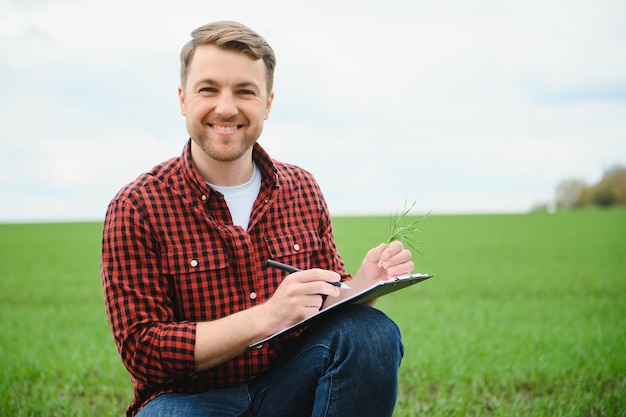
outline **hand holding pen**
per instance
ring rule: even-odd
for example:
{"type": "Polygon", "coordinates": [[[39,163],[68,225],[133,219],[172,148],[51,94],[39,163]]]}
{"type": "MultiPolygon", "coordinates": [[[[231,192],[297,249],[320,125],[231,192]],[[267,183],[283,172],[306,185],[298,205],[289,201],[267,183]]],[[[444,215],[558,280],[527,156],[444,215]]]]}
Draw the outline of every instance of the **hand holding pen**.
{"type": "MultiPolygon", "coordinates": [[[[267,265],[284,271],[290,273],[300,272],[301,270],[293,266],[282,263],[272,260],[268,260],[267,265]]],[[[327,282],[330,284],[337,287],[347,289],[351,288],[343,282],[339,281],[340,282],[327,282]]]]}
{"type": "Polygon", "coordinates": [[[295,324],[310,317],[315,314],[319,313],[327,299],[334,301],[340,299],[345,295],[350,294],[350,290],[341,289],[346,285],[339,284],[340,274],[334,271],[316,268],[301,270],[295,267],[274,261],[268,261],[267,266],[291,274],[283,279],[278,279],[279,282],[271,296],[252,308],[257,308],[254,325],[264,336],[268,336],[280,330],[295,324]]]}

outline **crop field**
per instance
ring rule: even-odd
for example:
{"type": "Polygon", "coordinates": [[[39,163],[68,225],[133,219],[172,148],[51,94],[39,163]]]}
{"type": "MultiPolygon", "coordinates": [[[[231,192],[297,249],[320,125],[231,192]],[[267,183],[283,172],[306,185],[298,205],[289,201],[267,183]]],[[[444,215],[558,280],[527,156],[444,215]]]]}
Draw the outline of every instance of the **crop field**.
{"type": "MultiPolygon", "coordinates": [[[[403,333],[405,354],[400,371],[400,393],[394,416],[626,416],[626,210],[585,210],[568,212],[495,215],[429,215],[422,223],[418,239],[424,255],[415,255],[416,271],[432,273],[435,278],[382,298],[377,305],[398,323],[403,333]]],[[[101,222],[86,223],[0,224],[0,416],[122,416],[133,392],[128,375],[121,363],[107,324],[100,284],[99,269],[101,222]]],[[[349,271],[355,272],[366,250],[385,240],[390,219],[383,217],[334,217],[336,239],[349,271]]]]}

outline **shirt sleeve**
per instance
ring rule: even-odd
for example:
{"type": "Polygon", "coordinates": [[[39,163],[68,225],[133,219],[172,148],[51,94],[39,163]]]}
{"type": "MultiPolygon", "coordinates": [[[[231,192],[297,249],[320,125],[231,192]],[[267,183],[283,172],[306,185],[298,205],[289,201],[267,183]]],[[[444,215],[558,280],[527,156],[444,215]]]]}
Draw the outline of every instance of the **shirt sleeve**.
{"type": "Polygon", "coordinates": [[[188,375],[195,372],[194,348],[196,327],[195,323],[175,322],[175,307],[172,300],[173,288],[161,272],[161,254],[158,241],[149,223],[134,203],[128,198],[123,199],[117,198],[110,203],[104,223],[101,265],[101,277],[106,307],[113,335],[124,364],[134,378],[147,385],[161,383],[174,377],[188,375]]]}

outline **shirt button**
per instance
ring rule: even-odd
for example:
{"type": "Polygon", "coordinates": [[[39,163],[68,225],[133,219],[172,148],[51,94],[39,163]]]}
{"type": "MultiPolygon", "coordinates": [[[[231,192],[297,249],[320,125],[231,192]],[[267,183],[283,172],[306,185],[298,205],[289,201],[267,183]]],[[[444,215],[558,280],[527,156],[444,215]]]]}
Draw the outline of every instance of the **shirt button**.
{"type": "Polygon", "coordinates": [[[207,200],[207,196],[206,195],[202,195],[201,198],[204,202],[205,201],[207,200]]]}
{"type": "Polygon", "coordinates": [[[300,246],[299,244],[295,244],[294,246],[294,250],[298,251],[300,250],[300,246]]]}
{"type": "Polygon", "coordinates": [[[263,346],[264,345],[260,344],[255,347],[260,350],[261,348],[262,350],[263,346]]]}
{"type": "Polygon", "coordinates": [[[190,264],[193,268],[194,267],[198,266],[198,261],[196,259],[192,259],[194,260],[191,260],[190,264]]]}
{"type": "Polygon", "coordinates": [[[251,292],[250,294],[250,298],[253,300],[255,300],[257,298],[257,294],[255,292],[251,292]]]}

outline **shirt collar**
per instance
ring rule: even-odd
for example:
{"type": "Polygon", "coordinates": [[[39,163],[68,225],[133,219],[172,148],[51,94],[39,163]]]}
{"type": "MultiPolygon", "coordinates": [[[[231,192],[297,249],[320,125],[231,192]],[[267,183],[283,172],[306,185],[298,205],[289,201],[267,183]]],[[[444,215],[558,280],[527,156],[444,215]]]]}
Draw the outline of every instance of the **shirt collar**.
{"type": "MultiPolygon", "coordinates": [[[[202,177],[194,166],[191,154],[191,139],[189,139],[186,144],[182,152],[181,159],[183,173],[187,180],[203,193],[209,193],[213,190],[207,185],[202,177]]],[[[278,182],[277,178],[278,172],[276,165],[267,152],[257,142],[253,149],[253,159],[260,171],[263,179],[269,182],[272,186],[276,186],[278,182]]]]}

